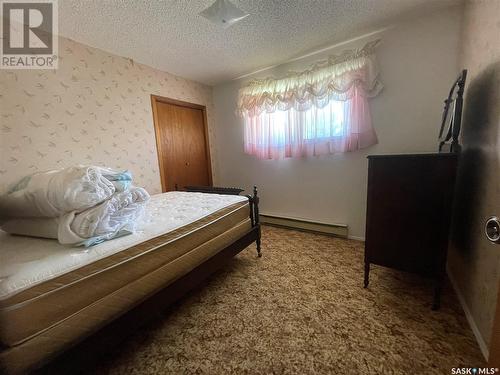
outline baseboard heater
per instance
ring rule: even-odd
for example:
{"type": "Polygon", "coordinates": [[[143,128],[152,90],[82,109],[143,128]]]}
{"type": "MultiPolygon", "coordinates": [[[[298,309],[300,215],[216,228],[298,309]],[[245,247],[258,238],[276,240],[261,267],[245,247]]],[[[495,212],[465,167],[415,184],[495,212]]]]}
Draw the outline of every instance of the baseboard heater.
{"type": "Polygon", "coordinates": [[[269,225],[282,227],[325,234],[346,238],[348,235],[348,229],[347,225],[341,224],[334,224],[314,221],[306,219],[281,216],[269,214],[259,214],[260,222],[265,225],[269,225]]]}

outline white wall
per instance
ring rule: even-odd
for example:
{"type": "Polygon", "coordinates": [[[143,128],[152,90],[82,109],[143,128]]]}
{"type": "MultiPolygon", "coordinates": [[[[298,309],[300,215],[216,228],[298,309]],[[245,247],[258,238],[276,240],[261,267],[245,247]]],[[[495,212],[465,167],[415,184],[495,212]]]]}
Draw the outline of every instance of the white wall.
{"type": "MultiPolygon", "coordinates": [[[[222,186],[237,186],[249,189],[253,185],[257,185],[260,191],[263,212],[349,225],[349,236],[364,239],[365,225],[367,171],[366,155],[379,153],[418,152],[435,151],[443,101],[453,80],[458,73],[459,30],[462,8],[455,7],[409,21],[401,22],[377,37],[383,38],[377,52],[381,72],[380,76],[385,87],[383,92],[371,102],[373,122],[379,138],[379,144],[358,152],[301,159],[269,160],[259,160],[243,153],[243,122],[235,114],[238,89],[244,84],[243,80],[230,82],[215,87],[213,91],[215,110],[219,176],[218,184],[222,186]]],[[[374,37],[354,43],[266,71],[252,77],[281,76],[290,70],[303,70],[315,62],[345,49],[358,48],[374,37]]]]}

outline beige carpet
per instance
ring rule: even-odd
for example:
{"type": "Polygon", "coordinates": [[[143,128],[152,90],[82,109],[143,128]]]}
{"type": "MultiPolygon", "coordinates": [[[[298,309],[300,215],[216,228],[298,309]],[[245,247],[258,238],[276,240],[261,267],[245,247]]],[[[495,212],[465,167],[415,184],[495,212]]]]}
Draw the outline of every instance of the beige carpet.
{"type": "Polygon", "coordinates": [[[440,312],[431,311],[432,284],[417,277],[373,266],[369,289],[363,289],[363,244],[359,242],[269,227],[263,227],[263,258],[256,258],[254,245],[245,250],[224,270],[213,276],[204,287],[191,294],[164,314],[164,318],[140,330],[90,373],[133,374],[272,374],[450,374],[452,367],[485,366],[484,361],[450,285],[445,288],[440,312]]]}

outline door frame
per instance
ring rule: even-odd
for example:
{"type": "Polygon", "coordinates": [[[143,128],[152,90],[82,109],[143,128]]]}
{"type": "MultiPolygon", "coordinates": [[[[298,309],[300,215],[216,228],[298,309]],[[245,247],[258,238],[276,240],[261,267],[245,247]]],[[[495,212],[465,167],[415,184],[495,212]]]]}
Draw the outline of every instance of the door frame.
{"type": "Polygon", "coordinates": [[[162,103],[174,105],[188,108],[201,110],[202,114],[204,130],[206,153],[208,173],[209,185],[213,186],[212,175],[212,167],[210,151],[209,136],[206,106],[157,95],[151,95],[151,99],[153,116],[153,120],[157,150],[158,161],[160,172],[160,176],[162,192],[166,192],[167,182],[167,177],[165,171],[166,166],[164,165],[162,157],[162,146],[158,117],[157,104],[162,103]]]}

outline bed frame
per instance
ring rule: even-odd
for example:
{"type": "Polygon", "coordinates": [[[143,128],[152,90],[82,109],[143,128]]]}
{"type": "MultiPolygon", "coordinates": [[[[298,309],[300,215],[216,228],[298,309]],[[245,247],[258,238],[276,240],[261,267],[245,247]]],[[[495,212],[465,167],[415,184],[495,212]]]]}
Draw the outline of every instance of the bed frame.
{"type": "MultiPolygon", "coordinates": [[[[253,187],[253,195],[248,195],[252,228],[241,237],[208,260],[140,304],[122,315],[92,335],[83,339],[65,352],[38,365],[34,373],[43,374],[74,374],[92,368],[104,356],[141,326],[161,317],[164,310],[192,290],[203,285],[206,278],[226,264],[237,254],[255,242],[257,250],[257,256],[261,258],[261,229],[259,221],[259,200],[257,188],[253,187]]],[[[206,193],[221,193],[220,188],[204,188],[206,193]]],[[[241,189],[234,189],[233,194],[238,195],[241,189]]]]}

